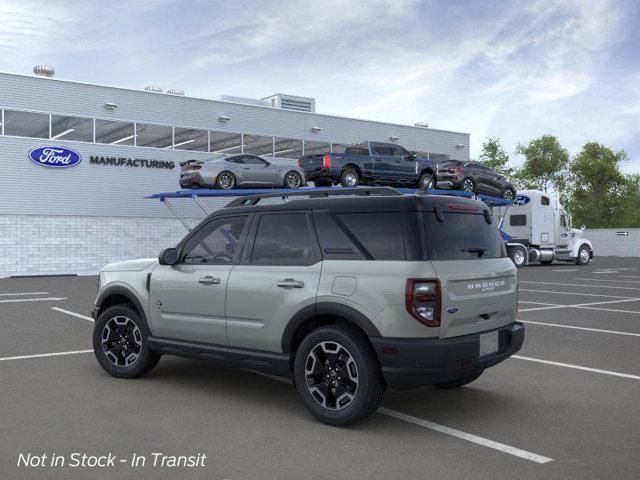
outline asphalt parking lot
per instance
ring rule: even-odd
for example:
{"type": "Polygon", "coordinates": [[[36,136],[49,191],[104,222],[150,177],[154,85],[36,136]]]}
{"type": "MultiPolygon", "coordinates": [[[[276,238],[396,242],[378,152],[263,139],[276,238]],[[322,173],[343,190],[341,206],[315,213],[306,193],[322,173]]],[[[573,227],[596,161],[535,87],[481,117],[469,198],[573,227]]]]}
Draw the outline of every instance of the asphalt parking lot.
{"type": "Polygon", "coordinates": [[[173,478],[242,479],[303,478],[574,479],[638,479],[640,470],[640,258],[599,258],[585,268],[570,264],[526,267],[520,271],[519,319],[527,324],[525,346],[517,356],[485,372],[479,380],[458,390],[442,391],[428,388],[409,392],[387,392],[382,409],[364,422],[342,429],[319,424],[304,409],[291,385],[256,373],[224,368],[203,362],[164,357],[157,368],[144,378],[120,381],[102,372],[90,351],[93,322],[87,316],[95,295],[95,277],[15,278],[0,280],[0,479],[173,478]],[[68,455],[76,451],[130,458],[132,454],[207,455],[206,468],[135,467],[125,464],[107,468],[76,468],[16,467],[19,453],[68,455]]]}

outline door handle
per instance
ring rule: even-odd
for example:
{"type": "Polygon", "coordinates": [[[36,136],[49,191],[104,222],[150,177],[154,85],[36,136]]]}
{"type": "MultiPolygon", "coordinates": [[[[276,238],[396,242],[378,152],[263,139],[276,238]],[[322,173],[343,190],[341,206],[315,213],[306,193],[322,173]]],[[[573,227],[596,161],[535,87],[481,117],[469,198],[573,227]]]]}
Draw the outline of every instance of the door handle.
{"type": "Polygon", "coordinates": [[[211,276],[205,276],[198,280],[199,283],[205,285],[211,285],[220,284],[220,278],[216,277],[215,278],[211,276]]]}
{"type": "Polygon", "coordinates": [[[279,281],[276,283],[277,287],[286,288],[303,288],[304,286],[304,282],[289,278],[285,278],[284,280],[279,281]]]}

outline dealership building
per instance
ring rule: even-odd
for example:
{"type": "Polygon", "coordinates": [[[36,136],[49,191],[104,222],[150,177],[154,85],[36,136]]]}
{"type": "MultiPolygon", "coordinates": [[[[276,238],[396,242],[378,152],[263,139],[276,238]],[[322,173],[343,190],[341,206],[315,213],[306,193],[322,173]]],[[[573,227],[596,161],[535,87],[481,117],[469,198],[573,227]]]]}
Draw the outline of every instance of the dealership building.
{"type": "MultiPolygon", "coordinates": [[[[51,67],[35,67],[33,76],[0,73],[0,183],[1,187],[0,222],[0,277],[51,274],[95,274],[104,264],[130,258],[156,256],[162,248],[174,245],[187,231],[160,201],[144,198],[154,193],[177,190],[181,162],[191,159],[206,159],[220,153],[249,153],[273,158],[277,162],[292,162],[304,155],[329,152],[343,152],[346,145],[363,141],[393,142],[436,159],[469,159],[469,134],[434,129],[420,123],[414,126],[385,123],[316,113],[314,99],[280,94],[262,99],[223,97],[214,100],[190,97],[179,90],[162,91],[158,86],[137,90],[54,79],[51,67]],[[65,160],[52,167],[33,160],[34,150],[41,159],[64,151],[65,160]]],[[[180,215],[196,220],[203,213],[187,199],[173,203],[180,215]]],[[[228,202],[229,198],[206,200],[209,208],[216,208],[228,202]]]]}

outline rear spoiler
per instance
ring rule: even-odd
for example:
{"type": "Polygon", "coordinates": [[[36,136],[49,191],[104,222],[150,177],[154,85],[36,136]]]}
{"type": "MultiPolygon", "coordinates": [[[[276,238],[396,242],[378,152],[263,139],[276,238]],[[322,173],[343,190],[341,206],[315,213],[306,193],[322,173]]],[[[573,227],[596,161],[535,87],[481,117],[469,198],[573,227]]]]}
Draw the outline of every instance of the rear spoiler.
{"type": "Polygon", "coordinates": [[[203,164],[204,162],[205,161],[192,159],[182,162],[180,162],[179,165],[181,167],[188,165],[199,164],[203,164]]]}

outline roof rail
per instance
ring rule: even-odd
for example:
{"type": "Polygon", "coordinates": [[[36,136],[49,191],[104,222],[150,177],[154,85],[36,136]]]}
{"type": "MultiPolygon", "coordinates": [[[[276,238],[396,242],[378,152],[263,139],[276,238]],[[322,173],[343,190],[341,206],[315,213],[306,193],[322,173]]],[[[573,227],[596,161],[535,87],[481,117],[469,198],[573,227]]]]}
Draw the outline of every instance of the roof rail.
{"type": "Polygon", "coordinates": [[[294,196],[307,196],[311,198],[318,198],[334,196],[354,195],[359,196],[393,196],[402,195],[402,193],[391,187],[369,187],[367,188],[332,188],[308,190],[307,191],[299,190],[294,190],[284,193],[272,193],[249,195],[237,198],[226,205],[225,208],[239,206],[251,206],[255,205],[265,198],[279,198],[283,199],[294,196]]]}

